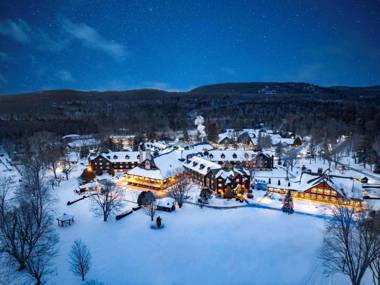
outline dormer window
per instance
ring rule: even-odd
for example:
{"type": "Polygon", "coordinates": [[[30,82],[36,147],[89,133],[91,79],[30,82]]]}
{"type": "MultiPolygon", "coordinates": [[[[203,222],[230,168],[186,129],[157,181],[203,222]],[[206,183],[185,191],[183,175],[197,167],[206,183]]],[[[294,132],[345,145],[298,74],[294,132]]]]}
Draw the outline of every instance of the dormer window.
{"type": "Polygon", "coordinates": [[[247,159],[249,158],[249,154],[248,153],[244,153],[244,158],[247,159]]]}
{"type": "Polygon", "coordinates": [[[235,153],[234,152],[232,156],[235,160],[237,158],[237,154],[235,153]]]}
{"type": "Polygon", "coordinates": [[[213,154],[209,154],[209,158],[212,159],[213,159],[214,155],[213,157],[213,154]]]}
{"type": "Polygon", "coordinates": [[[109,156],[106,157],[109,159],[111,159],[111,157],[109,156]]]}
{"type": "Polygon", "coordinates": [[[200,167],[199,167],[201,171],[205,166],[204,164],[200,164],[200,167]]]}
{"type": "Polygon", "coordinates": [[[225,154],[223,152],[221,155],[222,160],[223,159],[225,159],[225,154]]]}
{"type": "Polygon", "coordinates": [[[126,155],[125,158],[127,160],[131,159],[130,158],[129,155],[126,155]]]}
{"type": "Polygon", "coordinates": [[[119,156],[115,155],[114,154],[113,159],[118,159],[118,157],[119,156]]]}
{"type": "Polygon", "coordinates": [[[140,159],[140,155],[138,153],[137,158],[138,159],[140,159]]]}

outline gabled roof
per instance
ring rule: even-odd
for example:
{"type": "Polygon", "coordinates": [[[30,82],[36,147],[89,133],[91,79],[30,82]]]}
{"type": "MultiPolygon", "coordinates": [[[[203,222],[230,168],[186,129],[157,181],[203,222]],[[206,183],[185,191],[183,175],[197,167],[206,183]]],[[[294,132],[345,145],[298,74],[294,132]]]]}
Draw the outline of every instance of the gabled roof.
{"type": "MultiPolygon", "coordinates": [[[[91,156],[90,159],[92,160],[100,156],[106,159],[112,163],[134,162],[139,162],[141,153],[138,151],[113,151],[115,152],[101,153],[100,154],[95,156],[91,156]]],[[[146,158],[145,157],[145,152],[142,152],[143,157],[142,159],[146,158]]]]}
{"type": "Polygon", "coordinates": [[[203,157],[206,158],[212,161],[247,161],[251,160],[256,157],[256,152],[251,150],[211,150],[203,157]]]}
{"type": "Polygon", "coordinates": [[[330,171],[326,170],[323,174],[307,173],[303,173],[301,176],[300,185],[304,192],[305,191],[319,184],[324,182],[337,192],[342,196],[348,199],[363,199],[362,188],[362,184],[358,181],[352,177],[334,175],[330,174],[330,171]]]}
{"type": "Polygon", "coordinates": [[[222,167],[218,164],[205,159],[197,156],[194,156],[184,162],[183,166],[186,168],[196,172],[202,175],[206,175],[210,170],[219,169],[222,167]]]}
{"type": "Polygon", "coordinates": [[[171,152],[163,154],[153,158],[154,165],[158,168],[146,169],[141,166],[138,166],[128,171],[128,174],[145,177],[155,179],[163,180],[175,175],[183,171],[183,167],[182,163],[178,159],[177,155],[175,151],[171,151],[171,152]]]}
{"type": "Polygon", "coordinates": [[[236,133],[234,129],[226,129],[225,132],[218,134],[218,142],[219,144],[223,142],[224,140],[228,139],[232,140],[236,140],[236,133]]]}
{"type": "Polygon", "coordinates": [[[234,167],[236,168],[230,170],[226,170],[220,169],[220,170],[216,172],[215,176],[216,178],[220,177],[227,181],[228,182],[232,181],[237,175],[248,176],[250,176],[250,174],[248,170],[244,168],[238,168],[234,167]]]}
{"type": "Polygon", "coordinates": [[[272,179],[269,185],[274,188],[287,189],[302,192],[304,192],[320,184],[321,183],[325,183],[343,197],[347,199],[356,199],[361,200],[363,199],[362,188],[362,183],[358,181],[352,177],[336,175],[331,174],[327,169],[323,174],[309,173],[303,172],[298,179],[292,179],[288,180],[284,177],[267,177],[272,179]],[[280,181],[280,185],[278,185],[278,181],[280,181]]]}

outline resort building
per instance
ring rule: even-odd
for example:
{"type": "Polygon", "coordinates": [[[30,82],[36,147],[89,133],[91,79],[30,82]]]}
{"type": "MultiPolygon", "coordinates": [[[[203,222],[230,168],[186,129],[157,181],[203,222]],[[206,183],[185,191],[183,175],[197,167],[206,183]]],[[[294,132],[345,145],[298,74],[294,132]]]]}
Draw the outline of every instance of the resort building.
{"type": "Polygon", "coordinates": [[[273,168],[273,155],[267,153],[250,150],[240,150],[229,149],[225,150],[211,150],[203,153],[204,158],[213,162],[217,163],[223,167],[230,166],[240,166],[248,168],[269,169],[273,168]]]}
{"type": "Polygon", "coordinates": [[[302,173],[299,181],[292,181],[278,178],[269,178],[267,186],[268,192],[284,195],[290,190],[294,199],[310,201],[338,206],[342,205],[343,206],[353,207],[359,210],[364,208],[363,202],[362,185],[361,181],[352,177],[333,175],[328,172],[330,171],[326,171],[322,174],[302,172],[302,173]]]}
{"type": "Polygon", "coordinates": [[[189,159],[185,161],[183,165],[187,173],[193,182],[197,182],[201,185],[205,185],[205,176],[212,170],[218,170],[222,167],[218,164],[197,156],[194,156],[189,159]]]}
{"type": "Polygon", "coordinates": [[[169,187],[173,185],[177,182],[178,176],[183,173],[184,169],[182,163],[178,158],[176,151],[172,151],[155,157],[150,156],[149,151],[146,155],[145,159],[134,168],[128,171],[126,176],[123,179],[126,185],[146,190],[164,190],[169,187]]]}
{"type": "Polygon", "coordinates": [[[236,167],[230,170],[216,169],[209,171],[205,177],[205,186],[209,189],[213,191],[218,195],[225,198],[231,198],[237,195],[246,193],[251,191],[250,186],[250,172],[246,169],[236,167]]]}
{"type": "Polygon", "coordinates": [[[89,157],[89,164],[94,172],[98,175],[101,175],[104,171],[113,174],[117,171],[122,171],[134,168],[141,162],[145,159],[145,153],[141,151],[118,151],[112,152],[108,151],[110,152],[105,152],[95,155],[89,157]]]}

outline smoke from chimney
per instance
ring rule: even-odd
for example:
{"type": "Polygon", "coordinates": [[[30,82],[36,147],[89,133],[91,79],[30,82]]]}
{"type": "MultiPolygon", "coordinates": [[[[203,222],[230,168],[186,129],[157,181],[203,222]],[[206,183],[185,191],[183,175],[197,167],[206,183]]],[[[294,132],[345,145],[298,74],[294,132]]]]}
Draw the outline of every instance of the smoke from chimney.
{"type": "Polygon", "coordinates": [[[205,129],[206,129],[204,125],[204,119],[201,115],[197,116],[194,122],[194,123],[197,127],[198,134],[201,141],[205,141],[204,140],[207,136],[205,129]]]}

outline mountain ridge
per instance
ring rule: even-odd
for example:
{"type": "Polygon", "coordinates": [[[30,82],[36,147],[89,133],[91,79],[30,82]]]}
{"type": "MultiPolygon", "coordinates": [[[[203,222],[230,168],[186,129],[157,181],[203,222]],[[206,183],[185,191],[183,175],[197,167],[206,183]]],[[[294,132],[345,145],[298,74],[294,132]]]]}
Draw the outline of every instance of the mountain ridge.
{"type": "Polygon", "coordinates": [[[118,90],[89,90],[67,89],[58,89],[44,90],[6,94],[0,94],[0,98],[11,96],[24,96],[37,95],[44,96],[54,94],[60,95],[66,93],[73,93],[76,95],[91,95],[95,94],[114,95],[126,95],[134,93],[145,93],[150,94],[154,93],[193,94],[204,94],[208,95],[217,94],[287,94],[295,93],[300,94],[316,94],[336,92],[347,91],[380,91],[380,85],[360,86],[330,86],[326,87],[315,84],[304,82],[222,82],[224,83],[207,84],[185,91],[169,91],[161,89],[149,88],[118,90]]]}

